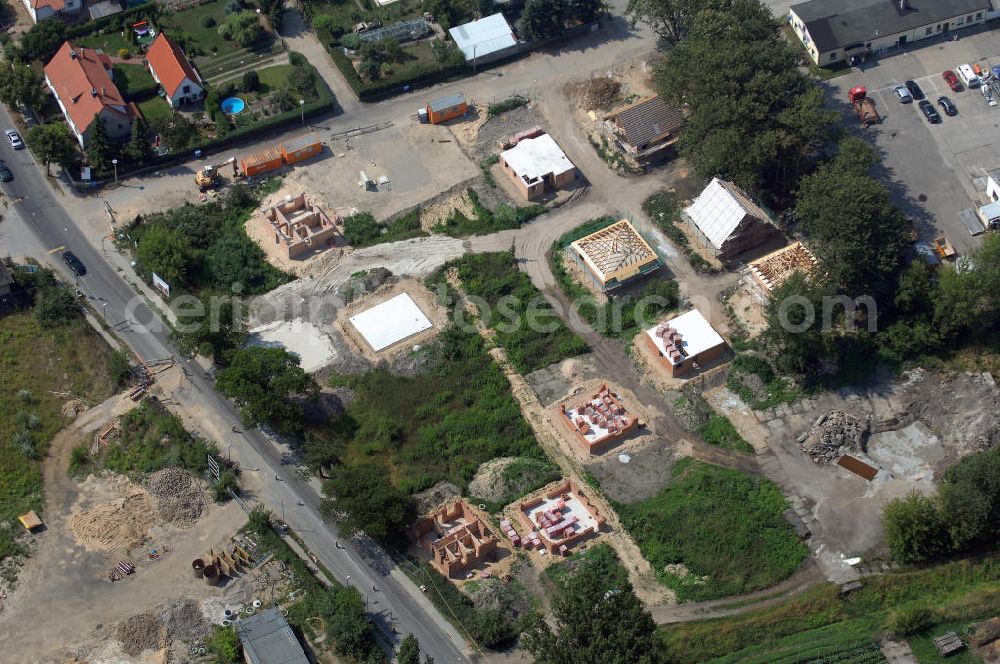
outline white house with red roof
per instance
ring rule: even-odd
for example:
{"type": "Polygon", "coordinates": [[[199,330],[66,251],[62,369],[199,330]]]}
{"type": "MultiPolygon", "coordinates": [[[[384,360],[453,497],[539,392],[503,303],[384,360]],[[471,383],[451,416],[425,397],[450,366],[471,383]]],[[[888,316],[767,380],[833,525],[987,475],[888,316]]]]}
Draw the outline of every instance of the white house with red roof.
{"type": "Polygon", "coordinates": [[[146,56],[148,67],[154,79],[163,87],[166,99],[172,108],[177,108],[186,103],[196,102],[204,96],[204,89],[201,79],[179,46],[169,39],[164,33],[160,32],[148,49],[146,56]]]}
{"type": "Polygon", "coordinates": [[[79,11],[83,8],[84,4],[83,0],[22,0],[29,14],[36,23],[59,14],[66,13],[74,13],[79,11]]]}
{"type": "Polygon", "coordinates": [[[111,78],[112,63],[104,53],[90,48],[76,47],[67,40],[44,68],[45,79],[81,147],[85,147],[96,118],[101,117],[108,135],[113,139],[124,139],[130,135],[134,109],[125,100],[111,78]]]}

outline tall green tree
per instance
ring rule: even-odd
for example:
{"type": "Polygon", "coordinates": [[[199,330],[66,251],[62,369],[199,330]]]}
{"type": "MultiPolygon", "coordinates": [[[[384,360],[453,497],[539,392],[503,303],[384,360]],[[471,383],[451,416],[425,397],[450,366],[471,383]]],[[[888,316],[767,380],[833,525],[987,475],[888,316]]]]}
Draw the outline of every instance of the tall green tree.
{"type": "Polygon", "coordinates": [[[657,85],[663,97],[689,109],[679,140],[679,151],[689,158],[697,175],[706,179],[717,174],[774,203],[785,205],[801,174],[809,170],[823,147],[830,141],[837,127],[837,113],[826,108],[820,89],[799,71],[798,56],[778,32],[769,10],[756,0],[734,0],[710,4],[695,14],[685,36],[666,52],[656,70],[657,85]]]}
{"type": "Polygon", "coordinates": [[[521,34],[528,39],[542,39],[556,36],[563,28],[563,0],[526,0],[521,18],[521,34]]]}
{"type": "Polygon", "coordinates": [[[689,31],[693,20],[699,11],[711,3],[707,0],[629,0],[626,9],[626,16],[634,23],[643,22],[649,25],[664,44],[674,45],[685,37],[689,31]]]}
{"type": "Polygon", "coordinates": [[[795,211],[812,249],[817,255],[830,283],[839,291],[853,297],[869,295],[884,304],[894,287],[906,244],[907,224],[902,212],[893,204],[885,187],[870,174],[870,165],[875,161],[872,149],[863,140],[851,137],[840,142],[837,156],[821,165],[816,172],[803,178],[798,190],[795,211]]]}
{"type": "Polygon", "coordinates": [[[416,637],[412,634],[408,634],[403,640],[397,654],[397,664],[421,664],[419,643],[416,637]]]}
{"type": "Polygon", "coordinates": [[[112,157],[113,147],[104,122],[96,113],[94,120],[88,134],[84,151],[89,165],[99,171],[107,171],[111,165],[110,161],[112,157]]]}
{"type": "Polygon", "coordinates": [[[282,348],[270,348],[251,346],[234,352],[229,366],[219,372],[217,376],[216,385],[221,392],[235,401],[248,425],[270,424],[282,432],[299,433],[303,427],[303,407],[292,399],[299,398],[314,399],[319,390],[312,377],[299,366],[298,357],[282,348]]]}
{"type": "Polygon", "coordinates": [[[894,557],[902,562],[911,563],[924,561],[948,550],[947,531],[935,498],[918,493],[914,490],[905,497],[893,499],[883,507],[883,524],[889,549],[894,557]]]}
{"type": "Polygon", "coordinates": [[[37,61],[43,64],[47,63],[58,50],[66,39],[66,24],[58,18],[50,18],[39,22],[32,26],[24,35],[21,40],[20,51],[26,61],[37,61]]]}
{"type": "Polygon", "coordinates": [[[16,61],[12,61],[0,77],[0,101],[16,109],[27,109],[33,111],[41,109],[45,102],[46,95],[41,74],[26,64],[16,61]]]}
{"type": "Polygon", "coordinates": [[[324,492],[331,498],[323,503],[323,514],[338,523],[344,530],[351,534],[362,532],[377,540],[386,541],[400,536],[403,527],[413,515],[414,506],[411,498],[393,485],[385,468],[372,462],[363,462],[359,464],[337,466],[332,471],[329,480],[325,483],[324,492]]]}
{"type": "Polygon", "coordinates": [[[36,125],[30,128],[25,136],[27,144],[34,154],[45,163],[47,175],[50,175],[50,164],[55,163],[65,166],[71,164],[77,156],[77,143],[70,134],[68,128],[63,122],[36,125]]]}
{"type": "Polygon", "coordinates": [[[197,353],[211,357],[216,364],[225,365],[234,350],[242,346],[247,340],[246,323],[246,313],[241,304],[228,297],[204,296],[201,300],[201,309],[204,313],[193,320],[183,320],[184,327],[178,326],[175,336],[182,351],[186,353],[197,353]]]}
{"type": "Polygon", "coordinates": [[[951,339],[967,334],[979,341],[995,333],[1000,323],[1000,235],[988,234],[981,245],[955,264],[942,266],[938,273],[939,283],[933,299],[935,311],[934,316],[935,323],[942,332],[951,339]]]}
{"type": "Polygon", "coordinates": [[[604,579],[592,569],[585,568],[573,576],[558,593],[552,604],[554,627],[550,626],[541,616],[535,615],[522,635],[521,642],[534,658],[536,664],[581,664],[585,662],[599,662],[603,664],[655,664],[659,659],[653,619],[636,595],[627,580],[619,588],[607,589],[604,579]]]}
{"type": "Polygon", "coordinates": [[[150,129],[144,118],[139,117],[133,120],[130,139],[124,148],[124,152],[130,159],[141,162],[148,158],[152,151],[152,146],[150,142],[150,129]]]}
{"type": "Polygon", "coordinates": [[[263,28],[257,14],[252,11],[244,10],[231,13],[217,31],[226,40],[234,41],[240,46],[245,48],[254,44],[263,35],[263,28]]]}
{"type": "Polygon", "coordinates": [[[766,306],[767,327],[761,337],[761,341],[776,369],[783,373],[804,374],[815,367],[824,350],[824,342],[821,328],[822,324],[823,296],[827,294],[822,288],[808,279],[804,273],[796,272],[780,286],[774,290],[766,306]]]}
{"type": "Polygon", "coordinates": [[[941,511],[945,518],[952,548],[960,550],[976,544],[994,542],[1000,534],[1000,446],[971,455],[952,466],[947,470],[939,492],[941,511]]]}
{"type": "Polygon", "coordinates": [[[187,236],[180,231],[161,225],[153,225],[144,231],[137,242],[136,256],[144,273],[155,273],[175,289],[186,284],[193,261],[196,255],[187,236]]]}

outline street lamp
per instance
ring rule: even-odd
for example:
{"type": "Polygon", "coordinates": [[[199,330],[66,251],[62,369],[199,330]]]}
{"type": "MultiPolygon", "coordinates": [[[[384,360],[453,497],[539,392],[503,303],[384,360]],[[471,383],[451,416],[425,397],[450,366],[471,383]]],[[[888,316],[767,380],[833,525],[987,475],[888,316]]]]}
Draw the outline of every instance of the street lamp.
{"type": "Polygon", "coordinates": [[[302,124],[304,125],[304,108],[305,100],[300,98],[299,102],[301,119],[302,124]]]}
{"type": "Polygon", "coordinates": [[[114,174],[115,182],[116,186],[118,184],[118,180],[117,167],[118,160],[119,159],[115,158],[111,160],[114,167],[114,174]]]}
{"type": "Polygon", "coordinates": [[[107,309],[108,303],[104,301],[103,306],[103,312],[106,324],[108,322],[107,313],[107,309]]]}

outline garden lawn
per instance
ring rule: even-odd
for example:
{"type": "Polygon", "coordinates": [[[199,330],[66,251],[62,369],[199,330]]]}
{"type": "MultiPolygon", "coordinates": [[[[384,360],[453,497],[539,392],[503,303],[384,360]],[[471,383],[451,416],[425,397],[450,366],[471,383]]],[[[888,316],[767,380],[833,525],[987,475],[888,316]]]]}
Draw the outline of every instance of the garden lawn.
{"type": "Polygon", "coordinates": [[[169,106],[166,101],[158,96],[153,96],[155,97],[136,103],[147,122],[150,122],[156,119],[166,119],[171,117],[173,111],[169,106]]]}
{"type": "Polygon", "coordinates": [[[140,64],[115,64],[113,68],[114,72],[114,82],[127,100],[133,100],[150,96],[155,96],[158,85],[146,68],[140,64]]]}
{"type": "Polygon", "coordinates": [[[295,67],[289,64],[283,64],[264,68],[257,71],[260,83],[259,95],[263,95],[278,89],[284,87],[295,67]]]}
{"type": "MultiPolygon", "coordinates": [[[[241,50],[235,41],[226,41],[217,31],[227,18],[223,8],[231,0],[216,0],[209,3],[200,5],[178,12],[165,13],[160,20],[163,31],[170,35],[177,32],[187,33],[198,46],[199,52],[192,57],[200,67],[206,61],[224,56],[229,53],[241,50]],[[214,19],[215,24],[209,27],[203,26],[202,21],[206,16],[214,19]]],[[[208,72],[201,72],[207,76],[208,72]]]]}
{"type": "MultiPolygon", "coordinates": [[[[139,52],[139,47],[131,43],[118,32],[112,30],[104,34],[94,34],[72,39],[74,45],[101,50],[110,57],[117,57],[119,49],[125,48],[130,51],[133,55],[139,52]]],[[[142,60],[136,59],[137,65],[142,60]]]]}
{"type": "Polygon", "coordinates": [[[0,404],[4,404],[0,411],[0,522],[11,523],[10,529],[0,529],[0,563],[19,550],[14,541],[21,531],[15,517],[29,510],[42,511],[42,493],[41,461],[52,438],[67,422],[60,410],[71,394],[92,404],[99,403],[111,395],[115,387],[108,365],[113,352],[83,319],[74,320],[62,327],[47,329],[40,328],[31,310],[0,316],[0,404]],[[39,459],[31,459],[12,444],[12,436],[24,429],[25,419],[38,420],[30,430],[39,459]]]}
{"type": "Polygon", "coordinates": [[[671,484],[655,497],[634,504],[615,504],[624,526],[630,532],[662,583],[675,590],[680,600],[703,600],[745,593],[769,587],[787,578],[798,568],[809,552],[782,515],[788,505],[776,484],[766,479],[692,460],[684,459],[675,465],[671,484]],[[667,572],[665,566],[679,563],[687,567],[688,574],[667,572]]]}

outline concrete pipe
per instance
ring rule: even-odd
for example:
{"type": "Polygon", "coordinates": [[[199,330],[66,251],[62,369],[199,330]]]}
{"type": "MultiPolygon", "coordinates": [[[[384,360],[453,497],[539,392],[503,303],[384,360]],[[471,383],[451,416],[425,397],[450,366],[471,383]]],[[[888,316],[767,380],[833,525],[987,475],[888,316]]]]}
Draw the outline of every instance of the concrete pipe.
{"type": "Polygon", "coordinates": [[[202,578],[204,575],[205,565],[203,559],[195,559],[192,563],[192,571],[195,578],[202,578]]]}
{"type": "Polygon", "coordinates": [[[203,573],[206,583],[210,585],[214,585],[218,582],[219,572],[215,565],[208,565],[204,567],[203,573]]]}

